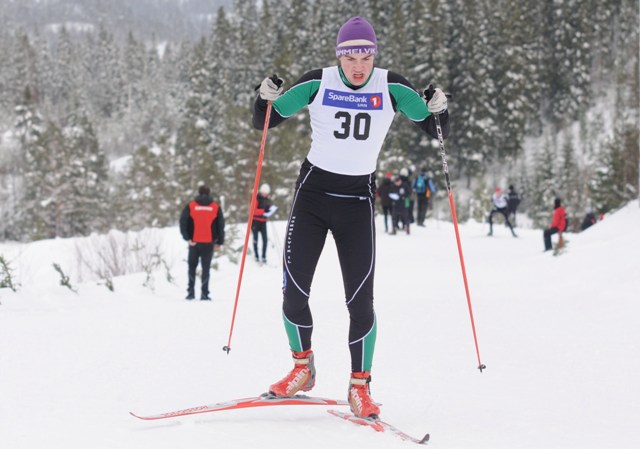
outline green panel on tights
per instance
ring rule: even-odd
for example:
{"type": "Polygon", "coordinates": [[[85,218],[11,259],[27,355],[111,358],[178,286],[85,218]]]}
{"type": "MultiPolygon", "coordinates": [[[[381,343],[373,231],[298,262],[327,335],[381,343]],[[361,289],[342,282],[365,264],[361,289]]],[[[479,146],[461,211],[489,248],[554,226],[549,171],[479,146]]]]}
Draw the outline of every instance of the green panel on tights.
{"type": "Polygon", "coordinates": [[[283,319],[291,350],[298,352],[303,352],[301,340],[299,334],[298,326],[293,323],[289,321],[283,313],[283,319]]]}

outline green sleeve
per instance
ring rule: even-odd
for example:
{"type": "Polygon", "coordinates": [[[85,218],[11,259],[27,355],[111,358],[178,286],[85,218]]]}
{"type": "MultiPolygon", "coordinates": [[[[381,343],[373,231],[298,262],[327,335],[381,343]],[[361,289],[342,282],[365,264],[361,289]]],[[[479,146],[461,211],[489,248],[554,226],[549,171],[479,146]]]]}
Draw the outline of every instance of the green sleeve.
{"type": "MultiPolygon", "coordinates": [[[[389,91],[395,110],[401,112],[422,130],[434,138],[438,138],[437,126],[435,116],[429,110],[424,100],[420,95],[406,79],[396,73],[388,71],[388,80],[389,91]]],[[[443,137],[446,138],[449,133],[449,117],[448,110],[438,116],[443,137]]]]}
{"type": "Polygon", "coordinates": [[[392,71],[388,71],[388,79],[389,91],[394,101],[396,110],[402,113],[411,120],[415,122],[421,122],[431,115],[425,102],[407,79],[400,75],[392,71]]]}
{"type": "Polygon", "coordinates": [[[431,115],[425,102],[414,89],[402,83],[389,84],[389,89],[391,96],[395,99],[396,105],[396,109],[413,121],[419,122],[431,115]]]}
{"type": "Polygon", "coordinates": [[[273,107],[283,118],[287,118],[293,115],[311,102],[315,96],[319,89],[323,70],[319,69],[307,73],[302,77],[287,91],[273,102],[273,107]]]}

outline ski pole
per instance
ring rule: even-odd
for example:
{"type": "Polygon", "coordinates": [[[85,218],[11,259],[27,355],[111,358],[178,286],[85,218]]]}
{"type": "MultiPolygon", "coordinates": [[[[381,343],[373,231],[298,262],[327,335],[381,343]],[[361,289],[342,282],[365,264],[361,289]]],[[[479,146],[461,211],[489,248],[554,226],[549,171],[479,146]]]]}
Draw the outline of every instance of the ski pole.
{"type": "Polygon", "coordinates": [[[235,321],[241,287],[244,268],[248,246],[248,244],[256,201],[257,194],[261,173],[264,155],[264,151],[272,106],[272,102],[268,101],[267,105],[259,155],[252,196],[250,204],[248,220],[243,249],[239,274],[231,323],[227,345],[223,346],[223,350],[229,354],[231,347],[230,347],[235,321]]]}
{"type": "MultiPolygon", "coordinates": [[[[450,180],[444,144],[444,139],[442,134],[442,130],[438,114],[434,116],[436,127],[437,136],[440,148],[440,152],[449,200],[452,213],[452,217],[454,225],[459,256],[464,283],[471,323],[478,362],[478,369],[482,372],[486,367],[481,361],[471,301],[464,260],[459,231],[457,218],[454,201],[450,180]]],[[[432,91],[434,86],[430,85],[428,90],[432,91]]]]}

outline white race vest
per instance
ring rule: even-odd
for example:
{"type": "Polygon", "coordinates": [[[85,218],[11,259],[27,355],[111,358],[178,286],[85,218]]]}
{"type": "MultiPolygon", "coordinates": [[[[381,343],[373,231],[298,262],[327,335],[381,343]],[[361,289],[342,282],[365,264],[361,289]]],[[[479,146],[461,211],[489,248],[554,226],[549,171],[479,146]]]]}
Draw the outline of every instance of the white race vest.
{"type": "Polygon", "coordinates": [[[323,69],[321,84],[314,100],[309,106],[312,135],[311,149],[307,157],[310,162],[322,169],[335,173],[349,175],[365,175],[375,172],[379,153],[395,114],[391,100],[387,80],[387,70],[375,68],[367,84],[357,90],[349,88],[342,81],[338,66],[323,69]]]}

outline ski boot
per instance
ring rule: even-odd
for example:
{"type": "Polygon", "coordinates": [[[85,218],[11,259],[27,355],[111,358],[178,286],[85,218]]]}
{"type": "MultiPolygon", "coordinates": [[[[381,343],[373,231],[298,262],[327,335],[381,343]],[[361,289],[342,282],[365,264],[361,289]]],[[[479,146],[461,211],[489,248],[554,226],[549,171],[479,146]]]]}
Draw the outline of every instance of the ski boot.
{"type": "Polygon", "coordinates": [[[294,363],[294,368],[282,379],[269,387],[269,393],[278,397],[290,397],[294,395],[299,391],[310,391],[315,385],[315,379],[316,373],[314,363],[314,358],[313,351],[310,349],[302,352],[298,352],[292,351],[294,363]]]}
{"type": "Polygon", "coordinates": [[[352,413],[356,416],[362,418],[368,418],[377,419],[379,416],[380,410],[373,400],[370,395],[369,383],[371,379],[369,372],[353,372],[351,376],[348,395],[348,400],[352,413]]]}

